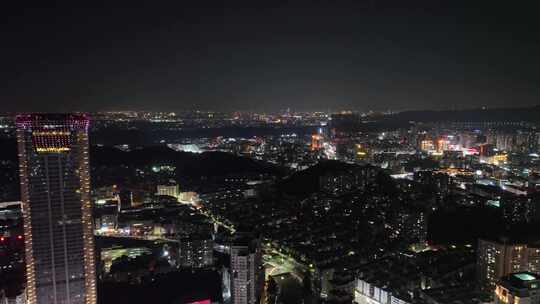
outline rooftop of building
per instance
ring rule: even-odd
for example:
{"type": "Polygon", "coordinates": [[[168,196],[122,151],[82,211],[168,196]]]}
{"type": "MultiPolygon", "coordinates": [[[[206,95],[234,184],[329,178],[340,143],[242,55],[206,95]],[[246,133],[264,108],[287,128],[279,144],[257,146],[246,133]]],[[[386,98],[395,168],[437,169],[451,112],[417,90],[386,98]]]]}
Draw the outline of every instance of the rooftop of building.
{"type": "Polygon", "coordinates": [[[40,127],[44,125],[63,125],[68,124],[76,126],[88,127],[89,118],[86,114],[82,113],[24,113],[16,116],[16,125],[20,128],[40,127]]]}
{"type": "Polygon", "coordinates": [[[513,273],[508,275],[501,278],[498,284],[511,291],[522,294],[527,292],[531,290],[535,290],[540,289],[540,275],[530,272],[519,272],[513,273]]]}
{"type": "Polygon", "coordinates": [[[84,113],[21,113],[16,116],[16,121],[21,121],[34,120],[32,121],[42,120],[46,121],[49,120],[53,120],[76,119],[81,119],[86,120],[88,119],[88,115],[84,113]]]}

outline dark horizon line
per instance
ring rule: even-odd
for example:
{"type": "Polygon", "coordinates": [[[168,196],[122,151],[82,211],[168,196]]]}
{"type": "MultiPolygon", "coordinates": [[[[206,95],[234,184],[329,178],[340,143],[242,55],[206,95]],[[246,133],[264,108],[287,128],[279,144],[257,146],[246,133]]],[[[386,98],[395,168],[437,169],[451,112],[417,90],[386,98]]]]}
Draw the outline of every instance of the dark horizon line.
{"type": "Polygon", "coordinates": [[[252,113],[275,114],[288,111],[292,113],[312,113],[319,112],[334,113],[345,112],[364,113],[373,112],[378,113],[390,112],[394,113],[413,112],[444,112],[448,111],[455,112],[463,111],[486,110],[520,109],[528,109],[540,107],[540,102],[539,104],[528,106],[501,106],[491,107],[487,106],[465,107],[456,107],[445,109],[440,109],[428,108],[418,109],[414,108],[402,110],[394,110],[390,109],[382,110],[361,110],[352,108],[334,109],[329,109],[297,110],[290,108],[286,108],[278,110],[252,110],[240,109],[225,111],[227,110],[199,109],[152,110],[128,109],[117,109],[90,111],[14,111],[0,112],[0,116],[12,116],[24,114],[48,114],[71,113],[77,113],[96,114],[103,113],[126,112],[134,112],[138,113],[142,112],[155,113],[172,113],[195,112],[231,113],[239,112],[242,113],[252,113]]]}

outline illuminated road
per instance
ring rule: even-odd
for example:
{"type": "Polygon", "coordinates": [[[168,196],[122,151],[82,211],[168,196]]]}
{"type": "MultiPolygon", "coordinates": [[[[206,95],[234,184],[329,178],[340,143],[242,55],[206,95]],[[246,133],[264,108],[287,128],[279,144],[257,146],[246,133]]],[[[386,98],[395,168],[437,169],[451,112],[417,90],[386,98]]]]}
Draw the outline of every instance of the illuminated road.
{"type": "Polygon", "coordinates": [[[263,262],[265,266],[266,270],[266,277],[275,275],[283,273],[291,273],[291,275],[295,276],[298,280],[303,281],[303,272],[309,271],[309,268],[305,265],[296,261],[293,257],[287,255],[281,252],[270,245],[264,243],[263,248],[263,262]]]}
{"type": "Polygon", "coordinates": [[[196,208],[200,213],[208,218],[212,221],[212,223],[216,224],[224,228],[230,232],[234,234],[236,230],[235,231],[235,227],[232,224],[224,222],[225,221],[221,220],[216,216],[209,211],[202,207],[200,208],[196,208]]]}
{"type": "Polygon", "coordinates": [[[308,268],[304,265],[299,263],[293,258],[283,253],[282,253],[270,246],[265,245],[263,251],[263,261],[265,269],[265,276],[267,280],[271,277],[275,280],[278,286],[279,294],[276,303],[267,303],[270,304],[276,304],[280,303],[285,304],[295,304],[304,303],[302,283],[303,281],[303,274],[308,268]]]}
{"type": "Polygon", "coordinates": [[[303,278],[302,272],[291,262],[284,259],[280,257],[274,258],[267,256],[262,260],[264,260],[265,274],[266,280],[271,276],[275,276],[283,274],[290,274],[298,280],[302,282],[303,278]]]}
{"type": "Polygon", "coordinates": [[[263,263],[264,263],[266,279],[268,280],[270,276],[274,278],[279,288],[279,294],[276,303],[266,303],[269,304],[301,304],[316,303],[315,297],[308,293],[306,295],[303,285],[304,274],[312,269],[308,266],[299,262],[292,257],[285,253],[286,249],[281,251],[270,243],[263,243],[263,263]]]}

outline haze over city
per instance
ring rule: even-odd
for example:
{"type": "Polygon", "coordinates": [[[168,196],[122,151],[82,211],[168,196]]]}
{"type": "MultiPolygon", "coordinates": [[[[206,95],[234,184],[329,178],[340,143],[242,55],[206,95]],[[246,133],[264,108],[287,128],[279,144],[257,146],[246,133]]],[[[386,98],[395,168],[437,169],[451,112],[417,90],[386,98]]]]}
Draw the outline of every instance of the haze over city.
{"type": "Polygon", "coordinates": [[[0,304],[540,304],[540,55],[537,10],[526,2],[395,0],[315,1],[215,1],[45,2],[11,1],[0,8],[2,27],[0,55],[0,237],[0,304]]]}

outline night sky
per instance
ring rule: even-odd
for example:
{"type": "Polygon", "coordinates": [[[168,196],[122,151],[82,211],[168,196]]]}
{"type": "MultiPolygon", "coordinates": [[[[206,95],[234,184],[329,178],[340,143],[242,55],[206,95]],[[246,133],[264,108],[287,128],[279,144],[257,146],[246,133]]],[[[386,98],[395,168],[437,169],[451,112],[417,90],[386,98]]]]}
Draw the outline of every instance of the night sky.
{"type": "Polygon", "coordinates": [[[52,6],[33,6],[28,1],[5,1],[0,8],[1,25],[0,48],[1,111],[187,110],[192,109],[221,110],[339,110],[344,109],[367,110],[453,109],[476,107],[527,106],[538,104],[540,93],[540,30],[536,9],[526,1],[396,1],[381,0],[363,1],[180,1],[124,1],[125,6],[108,1],[101,5],[92,1],[72,1],[52,6]],[[93,7],[76,7],[76,2],[86,2],[93,7]]]}

